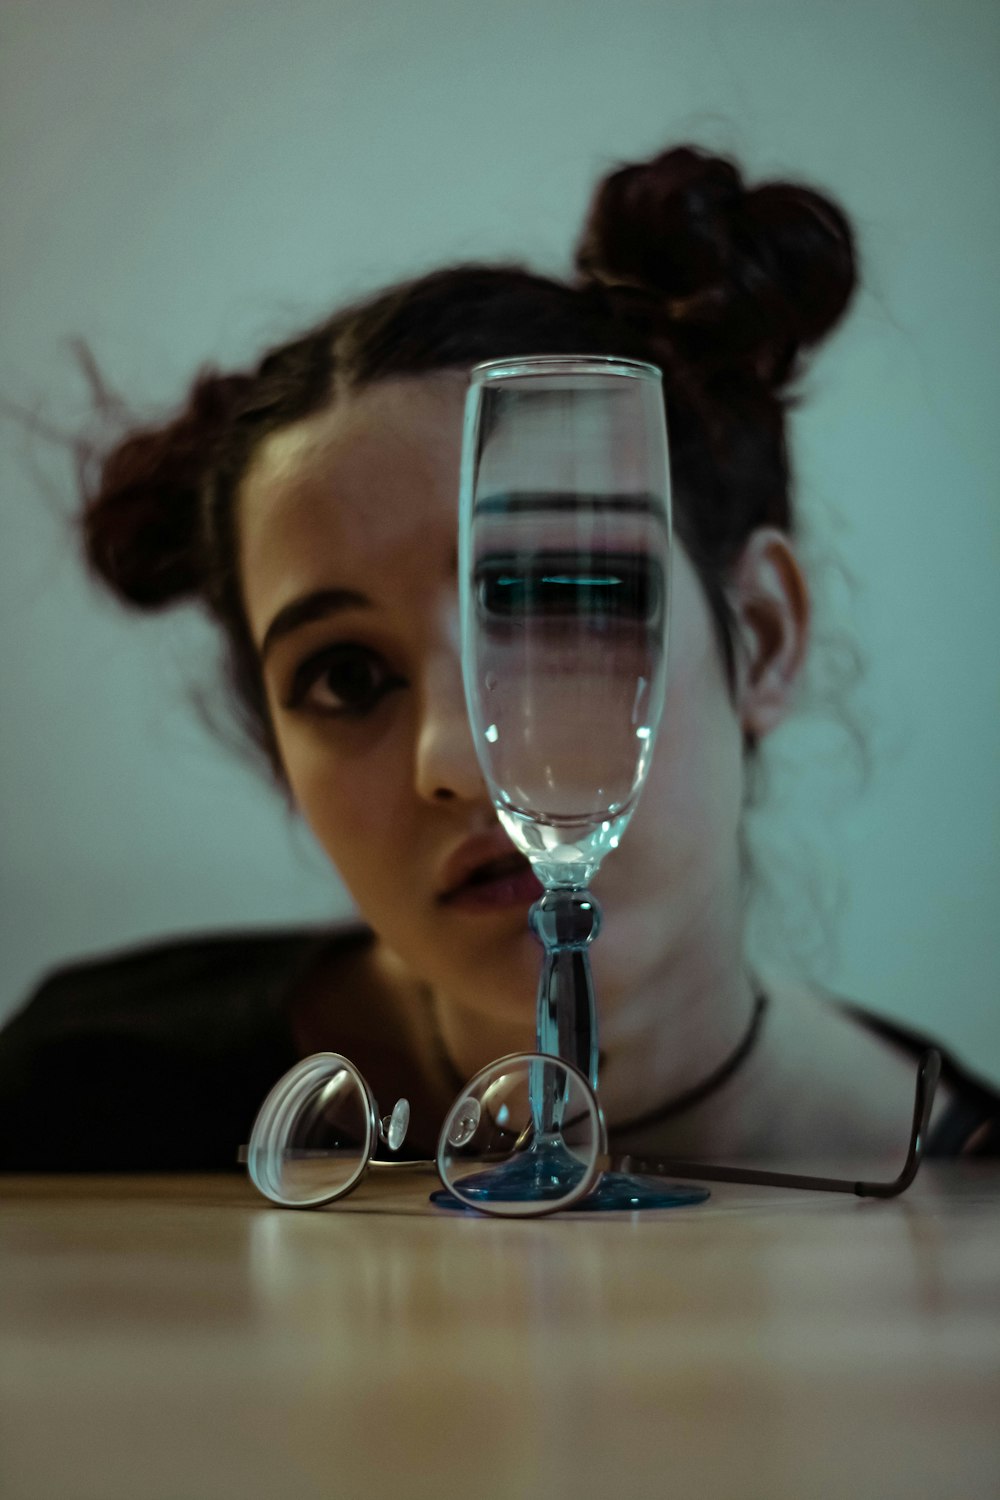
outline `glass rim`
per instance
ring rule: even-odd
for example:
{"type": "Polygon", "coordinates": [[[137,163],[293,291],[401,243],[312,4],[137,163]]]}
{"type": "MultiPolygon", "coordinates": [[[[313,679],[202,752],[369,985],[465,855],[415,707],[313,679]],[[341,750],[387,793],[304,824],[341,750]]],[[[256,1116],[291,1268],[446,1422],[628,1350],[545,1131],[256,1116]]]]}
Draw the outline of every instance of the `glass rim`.
{"type": "Polygon", "coordinates": [[[481,385],[500,380],[558,375],[615,375],[627,378],[662,381],[663,375],[662,369],[654,364],[624,357],[581,353],[552,355],[539,354],[497,359],[480,362],[472,367],[469,378],[471,385],[481,385]]]}

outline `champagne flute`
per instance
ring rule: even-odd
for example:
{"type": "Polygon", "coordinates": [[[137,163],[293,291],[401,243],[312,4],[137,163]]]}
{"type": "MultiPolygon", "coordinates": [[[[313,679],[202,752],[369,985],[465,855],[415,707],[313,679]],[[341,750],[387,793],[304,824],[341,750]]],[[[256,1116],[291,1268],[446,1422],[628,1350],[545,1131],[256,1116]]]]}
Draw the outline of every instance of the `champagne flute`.
{"type": "MultiPolygon", "coordinates": [[[[527,856],[545,891],[531,910],[531,923],[545,950],[537,1003],[536,1049],[570,1062],[598,1089],[598,1029],[587,946],[598,934],[601,914],[588,886],[605,856],[617,847],[632,816],[650,763],[665,690],[671,544],[669,468],[661,372],[652,365],[608,357],[538,356],[481,363],[472,370],[463,437],[459,535],[463,678],[476,752],[499,819],[516,847],[527,856]]],[[[565,1098],[540,1083],[533,1101],[533,1148],[518,1162],[528,1197],[555,1174],[577,1172],[578,1160],[563,1149],[565,1098]]],[[[654,1187],[616,1175],[599,1186],[600,1207],[691,1201],[690,1190],[654,1187]]],[[[554,1080],[560,1070],[539,1067],[538,1080],[554,1080]]]]}

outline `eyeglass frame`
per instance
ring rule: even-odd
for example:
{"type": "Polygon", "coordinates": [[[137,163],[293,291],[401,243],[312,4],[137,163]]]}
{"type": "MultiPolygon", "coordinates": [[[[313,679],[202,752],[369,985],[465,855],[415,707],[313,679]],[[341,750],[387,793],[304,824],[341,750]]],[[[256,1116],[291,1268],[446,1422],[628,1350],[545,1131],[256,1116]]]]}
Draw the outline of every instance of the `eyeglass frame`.
{"type": "Polygon", "coordinates": [[[396,1147],[391,1144],[393,1125],[406,1101],[400,1099],[389,1116],[380,1117],[373,1092],[363,1074],[342,1053],[316,1053],[300,1061],[275,1084],[256,1115],[249,1144],[239,1147],[236,1161],[247,1166],[256,1189],[279,1206],[297,1209],[323,1208],[351,1194],[371,1168],[396,1170],[435,1167],[444,1188],[452,1194],[442,1164],[450,1118],[482,1075],[504,1065],[548,1061],[563,1068],[576,1077],[595,1110],[598,1127],[597,1147],[591,1164],[575,1190],[556,1202],[539,1199],[535,1208],[526,1210],[523,1201],[515,1212],[485,1201],[474,1206],[456,1198],[456,1206],[496,1217],[534,1218],[565,1210],[584,1200],[604,1172],[625,1170],[660,1177],[847,1193],[860,1197],[888,1199],[901,1195],[915,1179],[924,1156],[926,1136],[941,1068],[941,1053],[930,1047],[918,1059],[913,1117],[905,1162],[896,1177],[888,1181],[840,1178],[727,1166],[609,1152],[607,1125],[596,1093],[576,1065],[555,1056],[537,1053],[513,1053],[488,1065],[470,1080],[449,1110],[440,1133],[435,1158],[401,1162],[376,1159],[375,1153],[382,1142],[397,1150],[405,1138],[405,1127],[396,1147]],[[304,1069],[319,1062],[343,1065],[359,1087],[366,1106],[366,1142],[359,1150],[359,1167],[343,1186],[308,1202],[296,1203],[277,1199],[263,1189],[250,1167],[250,1154],[259,1132],[269,1128],[271,1115],[286,1101],[290,1086],[306,1076],[304,1069]]]}

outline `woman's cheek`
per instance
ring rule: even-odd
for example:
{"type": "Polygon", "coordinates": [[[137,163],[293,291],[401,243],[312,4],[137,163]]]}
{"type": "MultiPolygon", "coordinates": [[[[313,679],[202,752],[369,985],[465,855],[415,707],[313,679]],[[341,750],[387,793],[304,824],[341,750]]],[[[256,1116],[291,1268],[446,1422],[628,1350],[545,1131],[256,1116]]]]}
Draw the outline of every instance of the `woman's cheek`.
{"type": "Polygon", "coordinates": [[[692,892],[712,883],[715,867],[735,857],[742,793],[741,743],[738,724],[715,665],[699,654],[690,671],[677,670],[673,678],[647,778],[634,815],[624,835],[621,849],[608,861],[606,879],[608,894],[624,886],[678,899],[685,888],[692,892]]]}
{"type": "Polygon", "coordinates": [[[385,801],[374,795],[374,789],[353,781],[348,785],[338,783],[334,775],[312,775],[292,779],[292,789],[301,813],[331,859],[339,867],[355,863],[359,854],[371,855],[384,841],[385,801]]]}
{"type": "Polygon", "coordinates": [[[287,731],[283,735],[279,730],[278,743],[290,791],[297,810],[329,856],[334,859],[331,844],[343,842],[349,845],[361,836],[372,805],[371,799],[357,783],[357,775],[345,777],[315,740],[287,731]]]}
{"type": "Polygon", "coordinates": [[[298,809],[357,902],[366,902],[393,887],[395,881],[404,871],[410,844],[411,810],[399,766],[385,763],[391,758],[375,749],[368,755],[341,757],[316,753],[290,757],[289,784],[298,809]]]}

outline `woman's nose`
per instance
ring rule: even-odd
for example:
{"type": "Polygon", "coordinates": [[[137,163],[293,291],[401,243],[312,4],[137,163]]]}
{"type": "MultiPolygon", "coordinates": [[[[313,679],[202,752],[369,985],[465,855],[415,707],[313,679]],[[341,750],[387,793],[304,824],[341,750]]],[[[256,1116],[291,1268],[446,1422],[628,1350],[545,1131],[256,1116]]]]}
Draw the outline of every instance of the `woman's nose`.
{"type": "Polygon", "coordinates": [[[460,660],[457,653],[447,652],[430,664],[424,678],[420,720],[416,745],[415,783],[418,794],[426,800],[437,803],[461,799],[471,801],[488,800],[488,794],[475,752],[465,701],[460,660]]]}

